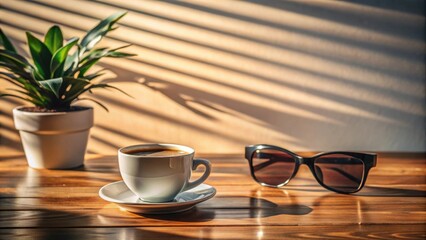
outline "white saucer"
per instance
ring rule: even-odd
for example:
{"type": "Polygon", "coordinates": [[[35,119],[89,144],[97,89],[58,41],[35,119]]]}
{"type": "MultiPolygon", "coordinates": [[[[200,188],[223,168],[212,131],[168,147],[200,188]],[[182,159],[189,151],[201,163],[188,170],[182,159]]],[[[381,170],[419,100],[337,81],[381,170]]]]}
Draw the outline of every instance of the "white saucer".
{"type": "Polygon", "coordinates": [[[172,202],[155,203],[149,202],[145,202],[140,199],[132,192],[128,188],[123,181],[111,183],[104,186],[98,191],[101,198],[107,201],[115,203],[121,208],[131,212],[150,214],[161,214],[182,212],[192,208],[197,204],[213,197],[216,193],[216,189],[208,184],[202,184],[194,188],[178,194],[172,202]]]}

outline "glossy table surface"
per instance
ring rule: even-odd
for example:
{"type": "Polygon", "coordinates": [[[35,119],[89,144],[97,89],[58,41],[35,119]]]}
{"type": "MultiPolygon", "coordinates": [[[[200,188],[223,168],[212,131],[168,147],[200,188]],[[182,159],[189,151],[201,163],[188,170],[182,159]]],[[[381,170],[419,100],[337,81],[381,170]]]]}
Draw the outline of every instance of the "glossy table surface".
{"type": "MultiPolygon", "coordinates": [[[[141,215],[120,210],[117,205],[102,200],[97,194],[102,185],[121,180],[118,168],[116,156],[88,155],[84,167],[72,170],[37,170],[27,167],[24,156],[0,156],[0,239],[200,239],[287,239],[310,238],[337,239],[343,238],[360,239],[374,238],[381,239],[426,239],[426,160],[423,154],[380,154],[377,166],[371,171],[365,188],[359,193],[352,195],[337,194],[326,190],[318,185],[306,166],[302,166],[298,174],[288,186],[278,189],[260,186],[251,179],[247,162],[239,155],[203,155],[213,163],[213,171],[206,183],[215,187],[218,192],[214,198],[198,205],[195,209],[178,214],[160,215],[141,215]]],[[[200,176],[201,170],[195,173],[194,177],[200,176]]]]}

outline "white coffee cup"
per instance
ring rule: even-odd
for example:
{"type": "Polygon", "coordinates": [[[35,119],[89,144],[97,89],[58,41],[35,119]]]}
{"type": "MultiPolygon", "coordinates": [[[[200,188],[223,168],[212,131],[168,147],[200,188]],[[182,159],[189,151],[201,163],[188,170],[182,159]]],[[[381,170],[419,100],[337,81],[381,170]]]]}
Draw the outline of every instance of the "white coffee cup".
{"type": "Polygon", "coordinates": [[[197,186],[204,182],[208,177],[211,171],[211,165],[209,161],[204,159],[194,159],[194,150],[189,147],[173,144],[142,144],[122,148],[118,150],[119,167],[121,176],[128,188],[142,200],[148,202],[165,202],[172,201],[177,194],[197,186]],[[189,181],[191,177],[191,169],[194,170],[200,165],[205,165],[205,172],[200,178],[192,182],[189,181]]]}

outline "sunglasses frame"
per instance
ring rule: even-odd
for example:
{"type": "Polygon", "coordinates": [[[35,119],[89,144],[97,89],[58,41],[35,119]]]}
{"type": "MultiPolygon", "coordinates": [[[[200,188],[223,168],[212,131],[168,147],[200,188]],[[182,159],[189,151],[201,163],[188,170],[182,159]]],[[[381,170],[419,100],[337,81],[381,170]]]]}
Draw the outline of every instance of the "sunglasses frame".
{"type": "Polygon", "coordinates": [[[375,167],[377,162],[377,154],[371,153],[351,152],[345,151],[341,151],[323,152],[315,155],[311,157],[302,157],[295,153],[283,148],[272,145],[264,144],[258,144],[256,145],[250,145],[245,147],[245,157],[249,162],[251,175],[254,180],[263,186],[278,188],[287,185],[293,177],[295,177],[299,169],[300,165],[304,164],[308,166],[311,172],[318,183],[323,187],[328,190],[333,191],[338,193],[347,194],[354,193],[360,191],[364,187],[368,174],[372,167],[375,167]],[[323,156],[332,154],[341,154],[351,156],[361,160],[363,163],[364,168],[362,180],[359,186],[356,190],[348,192],[338,190],[327,186],[322,183],[315,172],[314,164],[316,159],[323,156]],[[280,151],[288,154],[292,156],[295,161],[296,167],[295,165],[294,171],[289,179],[282,183],[277,185],[272,185],[259,181],[256,177],[254,173],[253,158],[254,153],[258,150],[262,150],[263,149],[270,149],[280,151]]]}

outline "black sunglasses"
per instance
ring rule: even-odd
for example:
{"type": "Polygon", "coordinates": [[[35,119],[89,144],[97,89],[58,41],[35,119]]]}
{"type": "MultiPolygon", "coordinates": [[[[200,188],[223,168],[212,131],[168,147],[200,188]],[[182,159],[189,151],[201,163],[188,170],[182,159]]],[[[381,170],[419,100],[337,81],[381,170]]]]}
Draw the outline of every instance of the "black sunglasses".
{"type": "Polygon", "coordinates": [[[376,161],[377,155],[369,153],[347,152],[340,151],[338,152],[324,152],[308,158],[302,157],[286,149],[270,145],[261,144],[257,145],[245,146],[245,158],[249,161],[252,178],[262,185],[272,187],[280,187],[286,185],[296,174],[301,164],[306,164],[320,185],[329,190],[341,193],[355,193],[362,189],[366,181],[368,173],[372,167],[376,167],[376,161]]]}

